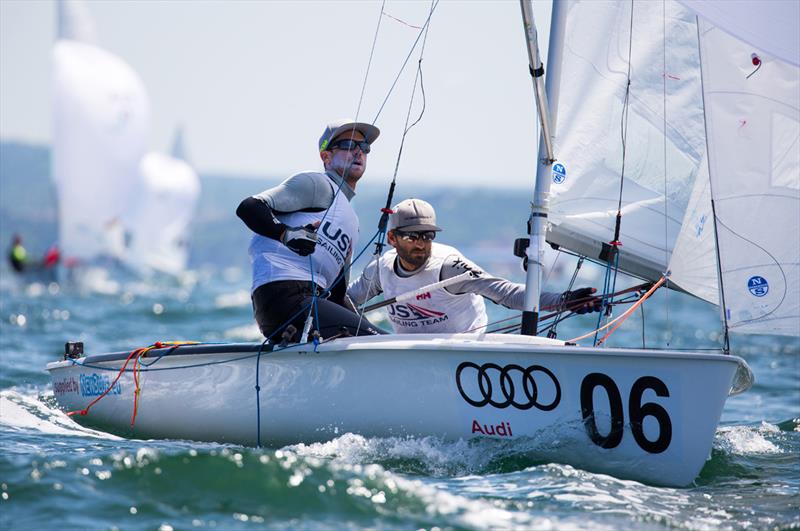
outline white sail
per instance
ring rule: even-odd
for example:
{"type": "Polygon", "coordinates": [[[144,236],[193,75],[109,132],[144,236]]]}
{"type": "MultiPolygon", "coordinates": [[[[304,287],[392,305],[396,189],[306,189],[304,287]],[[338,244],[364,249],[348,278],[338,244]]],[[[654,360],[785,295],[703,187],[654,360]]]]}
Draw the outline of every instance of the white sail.
{"type": "MultiPolygon", "coordinates": [[[[717,233],[728,326],[734,332],[800,335],[800,169],[800,68],[749,42],[740,39],[700,19],[700,36],[712,199],[716,216],[717,233]]],[[[782,16],[780,10],[788,6],[787,17],[796,9],[788,3],[774,3],[765,3],[763,10],[777,6],[779,13],[772,19],[779,20],[782,16]]],[[[797,18],[793,18],[794,29],[790,33],[795,52],[800,48],[800,38],[797,32],[797,18]]],[[[779,24],[768,35],[770,41],[779,40],[779,24]]]]}
{"type": "Polygon", "coordinates": [[[125,210],[138,176],[139,162],[145,150],[144,141],[149,123],[149,104],[143,84],[136,73],[124,62],[115,56],[90,44],[69,40],[59,40],[55,45],[53,55],[53,110],[54,120],[52,174],[57,190],[59,206],[59,242],[65,258],[88,261],[104,255],[122,259],[124,252],[124,224],[125,210]]]}
{"type": "Polygon", "coordinates": [[[697,170],[705,151],[696,28],[693,15],[674,3],[648,2],[607,2],[595,1],[573,2],[568,9],[556,142],[557,163],[553,171],[551,225],[547,240],[597,259],[603,243],[613,241],[623,162],[622,136],[630,50],[630,77],[622,207],[620,268],[645,278],[658,279],[664,272],[682,222],[697,170]]]}
{"type": "Polygon", "coordinates": [[[717,253],[713,214],[711,203],[711,188],[708,173],[708,159],[704,158],[701,163],[680,233],[677,239],[669,266],[671,283],[688,292],[715,305],[719,304],[720,295],[719,290],[717,253]]]}
{"type": "Polygon", "coordinates": [[[141,162],[141,176],[135,194],[136,200],[132,203],[129,222],[131,238],[128,261],[136,268],[142,270],[153,270],[170,274],[178,274],[186,268],[188,257],[188,241],[190,225],[200,191],[199,179],[193,169],[183,160],[152,152],[144,157],[141,162]]]}

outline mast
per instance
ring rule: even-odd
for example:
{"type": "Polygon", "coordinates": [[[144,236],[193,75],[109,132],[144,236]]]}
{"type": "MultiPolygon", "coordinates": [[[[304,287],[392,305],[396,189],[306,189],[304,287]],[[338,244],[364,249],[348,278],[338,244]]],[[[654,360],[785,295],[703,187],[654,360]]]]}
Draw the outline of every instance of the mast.
{"type": "Polygon", "coordinates": [[[536,335],[538,325],[539,303],[541,289],[542,265],[549,208],[550,180],[552,165],[555,159],[552,149],[552,142],[555,137],[555,126],[557,119],[558,97],[567,9],[566,2],[553,1],[548,54],[548,63],[550,70],[545,83],[545,95],[541,94],[540,85],[544,70],[535,40],[536,34],[530,0],[520,0],[526,33],[526,38],[537,106],[542,124],[542,136],[539,141],[539,153],[534,195],[528,222],[529,245],[526,251],[527,263],[526,292],[520,332],[524,335],[536,335]]]}

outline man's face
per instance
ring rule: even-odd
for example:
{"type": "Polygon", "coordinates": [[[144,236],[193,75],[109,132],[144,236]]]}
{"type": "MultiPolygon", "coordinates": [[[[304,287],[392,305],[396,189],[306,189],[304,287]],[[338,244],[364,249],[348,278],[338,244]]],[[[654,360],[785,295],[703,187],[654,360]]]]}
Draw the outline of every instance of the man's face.
{"type": "Polygon", "coordinates": [[[388,241],[396,250],[398,256],[404,268],[409,271],[414,271],[422,267],[431,256],[432,244],[432,240],[425,241],[423,238],[417,238],[416,241],[411,241],[402,236],[402,231],[398,230],[393,230],[388,232],[388,241]]]}
{"type": "Polygon", "coordinates": [[[352,140],[358,142],[363,142],[366,138],[358,131],[354,130],[344,132],[333,139],[330,143],[331,148],[321,153],[325,169],[334,171],[341,176],[352,186],[360,179],[366,168],[366,161],[367,155],[362,151],[360,147],[356,146],[351,150],[343,149],[335,146],[339,140],[352,140]]]}

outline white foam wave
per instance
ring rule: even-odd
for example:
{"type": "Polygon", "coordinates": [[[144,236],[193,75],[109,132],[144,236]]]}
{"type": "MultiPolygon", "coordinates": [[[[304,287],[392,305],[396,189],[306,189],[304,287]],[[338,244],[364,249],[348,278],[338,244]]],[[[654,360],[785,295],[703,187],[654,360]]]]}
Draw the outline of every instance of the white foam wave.
{"type": "MultiPolygon", "coordinates": [[[[297,463],[298,456],[312,467],[321,466],[320,457],[334,458],[326,466],[334,475],[346,477],[347,494],[354,497],[362,497],[377,506],[387,506],[381,512],[392,511],[391,507],[402,507],[405,514],[413,507],[420,506],[421,513],[418,517],[442,523],[445,527],[454,526],[475,529],[526,529],[567,530],[591,528],[596,529],[614,529],[610,525],[605,527],[597,522],[582,522],[577,518],[554,515],[543,516],[532,512],[515,500],[499,500],[495,494],[486,498],[477,498],[467,493],[470,489],[461,489],[465,494],[452,492],[452,486],[420,479],[412,479],[401,474],[392,472],[377,464],[362,464],[356,461],[369,457],[380,448],[389,449],[404,455],[432,455],[436,460],[455,447],[449,443],[438,444],[429,439],[417,446],[410,440],[366,439],[357,435],[347,434],[333,441],[309,445],[295,445],[276,452],[276,456],[290,466],[303,470],[297,463]]],[[[290,477],[290,486],[295,486],[304,480],[298,476],[294,483],[290,477]]],[[[475,479],[466,477],[461,479],[468,481],[475,479]]]]}
{"type": "Polygon", "coordinates": [[[327,442],[291,445],[287,449],[301,456],[334,459],[338,462],[348,464],[366,463],[391,459],[415,460],[422,462],[428,472],[434,475],[462,475],[475,473],[485,469],[495,452],[487,452],[487,445],[497,445],[495,441],[475,441],[471,443],[463,440],[453,441],[444,441],[435,437],[411,438],[392,437],[388,438],[367,438],[358,434],[347,433],[327,442]]]}
{"type": "Polygon", "coordinates": [[[769,440],[767,436],[776,436],[780,434],[780,427],[762,421],[759,427],[741,426],[723,427],[718,430],[714,443],[714,448],[730,454],[744,455],[753,454],[769,454],[784,453],[781,448],[769,440]]]}
{"type": "Polygon", "coordinates": [[[112,440],[121,440],[120,438],[109,434],[80,426],[61,411],[48,405],[35,394],[27,394],[12,389],[0,390],[0,426],[17,431],[35,431],[46,434],[86,436],[112,440]]]}
{"type": "Polygon", "coordinates": [[[225,330],[224,337],[229,340],[256,341],[263,341],[263,337],[260,332],[257,325],[254,323],[244,325],[225,330]]]}
{"type": "Polygon", "coordinates": [[[221,294],[216,297],[214,304],[215,308],[220,309],[246,307],[251,304],[251,299],[249,290],[238,290],[234,292],[221,294]]]}

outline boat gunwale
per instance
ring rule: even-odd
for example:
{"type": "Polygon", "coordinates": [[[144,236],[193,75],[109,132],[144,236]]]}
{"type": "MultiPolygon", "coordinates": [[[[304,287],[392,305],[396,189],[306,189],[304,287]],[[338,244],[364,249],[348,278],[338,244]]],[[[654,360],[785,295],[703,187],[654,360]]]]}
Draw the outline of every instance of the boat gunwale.
{"type": "MultiPolygon", "coordinates": [[[[747,366],[746,361],[738,356],[697,351],[652,350],[614,347],[604,348],[566,344],[560,341],[524,336],[511,336],[503,334],[472,335],[466,334],[397,334],[384,336],[363,336],[337,339],[320,345],[315,349],[312,343],[292,344],[282,348],[266,349],[262,343],[219,343],[170,346],[149,350],[141,359],[160,359],[176,356],[226,356],[244,354],[245,359],[260,355],[272,357],[278,354],[297,355],[334,355],[342,352],[370,350],[421,350],[479,352],[484,354],[498,353],[562,354],[593,357],[597,356],[651,358],[665,358],[713,361],[728,361],[747,366]],[[523,338],[511,342],[498,340],[501,338],[523,338]]],[[[55,361],[47,364],[47,371],[73,366],[122,361],[131,356],[132,350],[84,356],[80,358],[55,361]]],[[[147,364],[139,368],[147,372],[147,364]]]]}

